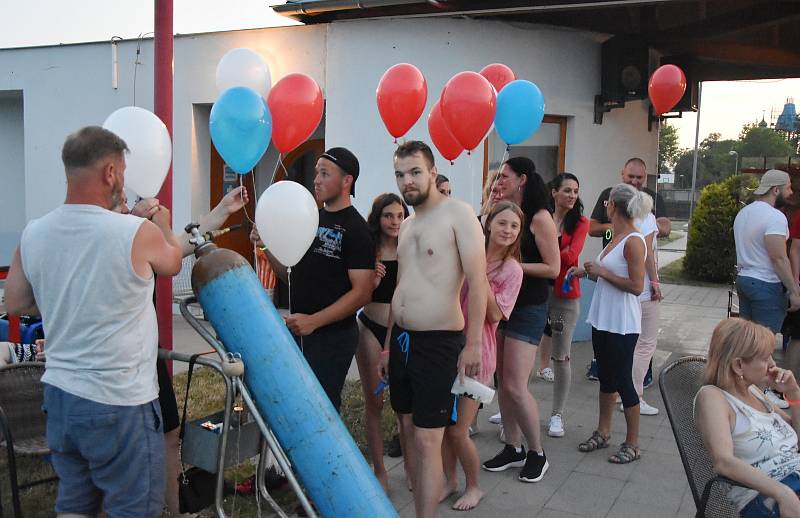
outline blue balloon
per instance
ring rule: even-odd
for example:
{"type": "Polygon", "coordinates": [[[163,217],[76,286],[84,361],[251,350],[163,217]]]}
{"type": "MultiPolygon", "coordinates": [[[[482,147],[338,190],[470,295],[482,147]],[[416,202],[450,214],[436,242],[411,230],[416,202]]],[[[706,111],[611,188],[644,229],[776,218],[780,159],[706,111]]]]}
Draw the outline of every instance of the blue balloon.
{"type": "Polygon", "coordinates": [[[508,145],[518,144],[529,138],[541,125],[545,111],[544,97],[539,88],[532,82],[525,80],[516,80],[507,84],[500,92],[497,97],[497,108],[495,118],[495,127],[501,139],[508,145]]]}
{"type": "Polygon", "coordinates": [[[210,136],[217,150],[227,165],[237,173],[243,175],[252,170],[259,161],[267,149],[271,140],[272,118],[266,103],[258,93],[248,87],[234,87],[225,91],[213,105],[210,115],[209,124],[210,136]]]}

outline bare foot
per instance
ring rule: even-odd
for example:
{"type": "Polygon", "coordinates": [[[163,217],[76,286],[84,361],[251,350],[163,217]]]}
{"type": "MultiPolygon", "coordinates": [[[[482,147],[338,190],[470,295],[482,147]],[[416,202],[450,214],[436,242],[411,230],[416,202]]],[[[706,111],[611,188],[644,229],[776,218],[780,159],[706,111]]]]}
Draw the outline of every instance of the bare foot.
{"type": "Polygon", "coordinates": [[[385,471],[381,474],[376,474],[376,477],[383,488],[386,494],[389,495],[389,488],[388,475],[385,471]]]}
{"type": "Polygon", "coordinates": [[[406,469],[405,474],[405,478],[408,491],[409,491],[413,492],[413,483],[410,475],[408,471],[406,469]]]}
{"type": "Polygon", "coordinates": [[[439,502],[446,500],[449,496],[457,492],[457,483],[456,479],[451,482],[446,480],[444,484],[443,490],[440,496],[439,502]]]}
{"type": "Polygon", "coordinates": [[[452,509],[463,511],[468,511],[474,509],[479,503],[484,495],[484,493],[480,488],[474,487],[476,488],[468,488],[460,498],[453,504],[452,509]]]}

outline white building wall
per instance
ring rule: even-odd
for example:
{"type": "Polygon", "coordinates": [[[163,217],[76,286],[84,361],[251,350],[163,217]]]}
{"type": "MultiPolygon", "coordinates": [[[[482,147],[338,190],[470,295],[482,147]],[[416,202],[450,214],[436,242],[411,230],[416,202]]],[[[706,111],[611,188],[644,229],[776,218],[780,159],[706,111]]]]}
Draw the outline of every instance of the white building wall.
{"type": "Polygon", "coordinates": [[[25,173],[23,119],[23,100],[21,92],[10,95],[0,96],[0,206],[3,212],[3,216],[0,220],[0,234],[7,233],[19,233],[25,225],[25,173]]]}
{"type": "MultiPolygon", "coordinates": [[[[518,78],[534,81],[544,93],[547,114],[568,116],[566,169],[580,177],[582,197],[588,216],[600,191],[620,179],[619,171],[627,158],[640,155],[654,170],[657,151],[657,132],[647,132],[647,110],[644,102],[635,102],[605,115],[603,126],[593,124],[593,99],[600,89],[600,38],[588,33],[550,27],[481,20],[434,18],[424,19],[346,21],[330,25],[327,59],[327,107],[326,146],[343,145],[352,149],[362,163],[355,206],[366,215],[375,195],[387,191],[396,191],[392,168],[393,139],[382,124],[375,102],[376,87],[384,71],[396,63],[406,62],[415,64],[427,79],[428,101],[425,113],[405,138],[430,141],[427,129],[427,115],[449,79],[462,70],[480,71],[487,64],[501,62],[511,67],[518,78]]],[[[436,153],[438,169],[461,186],[469,181],[470,189],[458,188],[459,197],[468,201],[477,209],[480,203],[483,153],[481,145],[471,157],[463,153],[452,166],[436,153]]],[[[589,238],[583,257],[588,258],[599,252],[601,240],[589,238]]]]}
{"type": "MultiPolygon", "coordinates": [[[[112,61],[111,44],[107,42],[47,47],[0,50],[0,90],[22,90],[26,107],[24,114],[24,221],[40,217],[63,202],[66,186],[60,155],[65,136],[84,125],[99,125],[116,109],[134,104],[133,81],[137,41],[121,41],[118,46],[118,89],[112,89],[112,61]]],[[[182,229],[186,223],[209,209],[209,166],[208,107],[216,100],[215,72],[218,61],[228,51],[237,47],[248,47],[260,53],[270,67],[274,82],[290,72],[302,72],[310,75],[324,86],[325,26],[315,26],[227,32],[176,37],[174,47],[173,179],[173,220],[175,229],[182,229]]],[[[136,105],[153,110],[153,40],[147,39],[141,42],[136,73],[136,105]]],[[[5,221],[11,211],[0,205],[0,220],[5,221]]],[[[12,127],[0,119],[0,127],[12,127]]],[[[17,151],[23,147],[19,140],[17,151]]]]}
{"type": "MultiPolygon", "coordinates": [[[[103,43],[5,50],[0,51],[0,90],[23,90],[25,103],[24,120],[24,154],[26,179],[24,196],[26,221],[43,215],[62,203],[66,192],[66,183],[60,156],[64,139],[71,132],[85,125],[100,125],[111,112],[120,107],[133,104],[133,81],[136,41],[120,43],[119,48],[119,89],[112,89],[111,44],[103,43]]],[[[152,41],[143,41],[137,72],[136,105],[152,109],[153,78],[152,73],[152,41]]]]}
{"type": "MultiPolygon", "coordinates": [[[[427,114],[448,79],[461,70],[477,70],[494,61],[508,64],[519,77],[536,82],[544,93],[547,113],[568,117],[566,169],[580,177],[585,209],[589,213],[600,190],[618,181],[621,166],[629,156],[640,156],[649,164],[656,164],[657,132],[647,132],[646,103],[635,102],[605,115],[604,125],[593,125],[593,100],[600,87],[600,39],[592,34],[549,27],[463,19],[424,19],[347,21],[324,25],[229,32],[177,37],[175,41],[174,126],[174,222],[177,229],[209,209],[209,161],[208,110],[216,98],[215,71],[218,60],[231,48],[248,47],[260,53],[269,65],[274,83],[288,73],[303,72],[317,80],[326,95],[325,146],[343,145],[352,149],[362,162],[356,206],[365,216],[375,194],[396,190],[392,172],[393,141],[380,120],[375,101],[375,89],[384,71],[400,61],[414,63],[427,78],[429,98],[425,114],[406,137],[430,141],[427,131],[427,114]]],[[[25,220],[40,216],[61,203],[66,189],[59,153],[66,134],[86,124],[100,124],[114,109],[132,104],[136,40],[119,44],[119,90],[111,87],[111,44],[103,43],[0,51],[0,90],[24,90],[25,220]]],[[[463,154],[452,168],[439,156],[440,171],[456,179],[458,194],[478,207],[484,153],[480,147],[470,158],[463,154]]],[[[153,70],[152,39],[142,43],[137,74],[136,104],[152,110],[153,70]]],[[[599,239],[589,239],[584,257],[593,256],[599,249],[599,239]]],[[[0,220],[7,212],[0,206],[0,220]]]]}
{"type": "Polygon", "coordinates": [[[25,174],[23,121],[24,113],[24,104],[21,90],[4,93],[0,92],[0,266],[9,265],[20,234],[25,224],[25,174]]]}

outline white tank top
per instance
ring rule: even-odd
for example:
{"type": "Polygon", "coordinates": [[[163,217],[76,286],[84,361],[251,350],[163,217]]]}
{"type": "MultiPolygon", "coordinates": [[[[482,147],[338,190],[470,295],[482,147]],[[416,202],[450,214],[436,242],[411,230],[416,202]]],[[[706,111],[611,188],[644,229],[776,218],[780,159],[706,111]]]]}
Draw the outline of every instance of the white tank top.
{"type": "MultiPolygon", "coordinates": [[[[587,321],[594,329],[620,334],[639,334],[641,330],[641,307],[637,296],[619,289],[609,282],[602,278],[598,278],[588,314],[587,321]]],[[[616,275],[624,278],[629,276],[627,261],[624,256],[624,247],[627,240],[631,237],[635,237],[644,241],[643,235],[635,231],[626,236],[612,249],[603,258],[603,254],[608,246],[601,252],[596,261],[616,275]]]]}
{"type": "MultiPolygon", "coordinates": [[[[762,470],[771,478],[778,481],[794,473],[800,473],[800,454],[798,454],[798,437],[794,429],[774,409],[762,396],[759,391],[751,386],[750,391],[763,403],[763,407],[756,409],[726,391],[719,389],[735,412],[735,425],[732,433],[734,456],[756,468],[762,470]]],[[[727,495],[739,512],[754,498],[758,495],[757,491],[737,486],[730,486],[727,495]]],[[[704,387],[700,390],[710,390],[704,387]]]]}
{"type": "Polygon", "coordinates": [[[156,369],[157,343],[157,326],[153,300],[154,278],[144,279],[134,272],[131,257],[133,240],[144,219],[115,213],[93,205],[63,205],[41,218],[30,222],[23,231],[20,248],[24,272],[33,289],[46,334],[46,370],[42,381],[83,398],[110,405],[141,405],[158,397],[156,369]]]}

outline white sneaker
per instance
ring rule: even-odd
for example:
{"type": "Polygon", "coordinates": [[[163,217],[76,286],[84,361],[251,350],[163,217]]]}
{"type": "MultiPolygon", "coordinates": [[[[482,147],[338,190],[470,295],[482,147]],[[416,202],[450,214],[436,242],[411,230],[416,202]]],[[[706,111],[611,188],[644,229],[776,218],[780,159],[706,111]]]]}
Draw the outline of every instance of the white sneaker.
{"type": "Polygon", "coordinates": [[[548,382],[554,382],[554,373],[552,369],[548,367],[537,371],[536,376],[539,378],[544,380],[548,382]]]}
{"type": "Polygon", "coordinates": [[[493,424],[502,424],[502,422],[501,413],[497,412],[499,413],[493,415],[489,417],[488,421],[493,424]]]}
{"type": "Polygon", "coordinates": [[[553,437],[564,437],[565,433],[563,426],[563,422],[562,418],[560,414],[555,414],[550,417],[549,425],[548,436],[553,437]]]}
{"type": "Polygon", "coordinates": [[[651,416],[658,415],[659,409],[648,404],[645,400],[640,398],[640,415],[651,416]]]}
{"type": "Polygon", "coordinates": [[[784,409],[789,409],[789,403],[785,401],[785,400],[772,390],[769,389],[765,391],[765,396],[768,401],[773,405],[779,408],[784,409]]]}
{"type": "MultiPolygon", "coordinates": [[[[640,409],[640,415],[649,416],[659,415],[659,409],[650,405],[644,401],[641,397],[639,401],[640,409]]],[[[620,412],[624,412],[624,407],[621,403],[619,407],[620,412]]]]}

